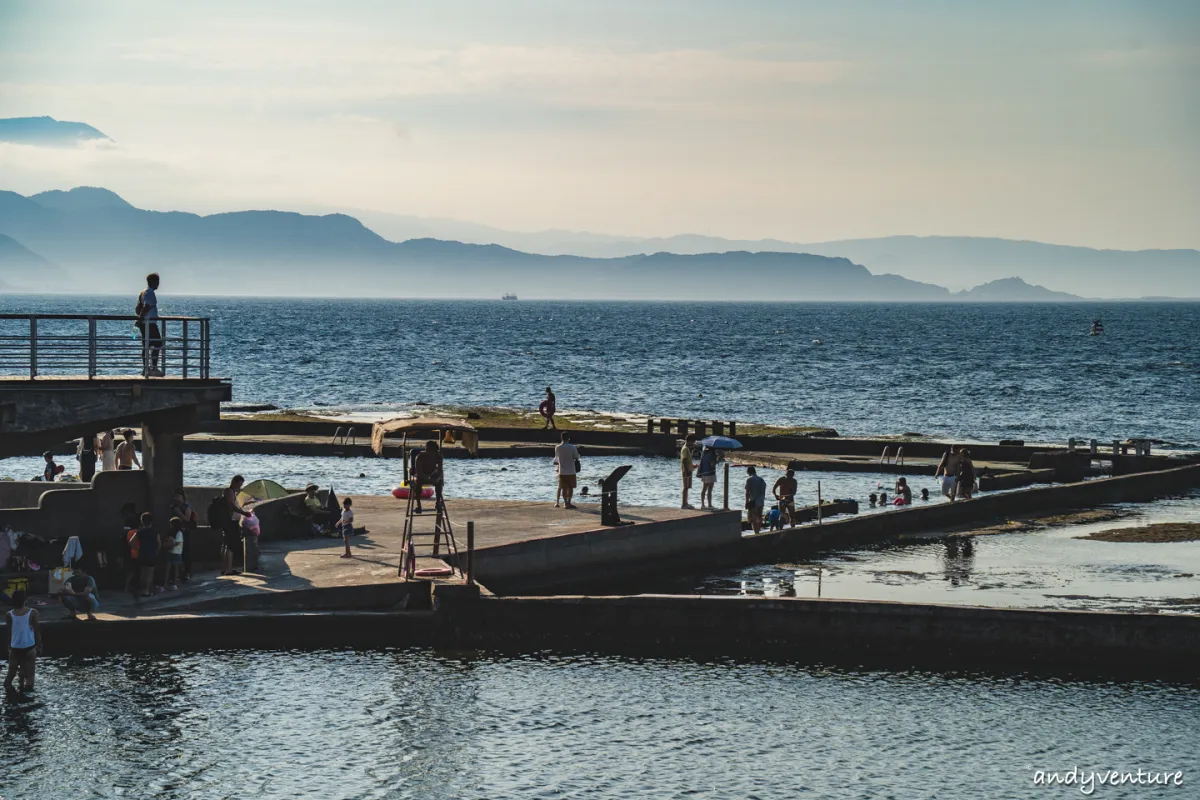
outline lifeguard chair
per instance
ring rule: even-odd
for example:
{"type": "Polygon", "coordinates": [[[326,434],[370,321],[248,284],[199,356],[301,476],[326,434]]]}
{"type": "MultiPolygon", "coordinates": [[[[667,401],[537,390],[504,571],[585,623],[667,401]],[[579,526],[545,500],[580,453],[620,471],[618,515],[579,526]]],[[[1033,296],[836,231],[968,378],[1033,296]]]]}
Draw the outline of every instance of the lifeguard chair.
{"type": "Polygon", "coordinates": [[[464,573],[458,563],[458,547],[451,521],[440,486],[435,486],[433,524],[432,530],[418,530],[417,521],[430,518],[430,514],[415,514],[423,487],[412,484],[417,453],[409,450],[409,435],[439,441],[439,448],[449,444],[460,444],[475,456],[478,448],[478,431],[467,422],[450,418],[424,417],[391,420],[374,424],[372,434],[372,449],[378,455],[383,455],[385,438],[390,434],[402,433],[402,455],[405,484],[411,488],[407,493],[401,545],[399,577],[411,579],[418,576],[417,559],[422,557],[439,558],[443,545],[450,564],[448,568],[429,567],[428,575],[464,573]],[[428,552],[420,552],[420,548],[428,548],[428,552]]]}

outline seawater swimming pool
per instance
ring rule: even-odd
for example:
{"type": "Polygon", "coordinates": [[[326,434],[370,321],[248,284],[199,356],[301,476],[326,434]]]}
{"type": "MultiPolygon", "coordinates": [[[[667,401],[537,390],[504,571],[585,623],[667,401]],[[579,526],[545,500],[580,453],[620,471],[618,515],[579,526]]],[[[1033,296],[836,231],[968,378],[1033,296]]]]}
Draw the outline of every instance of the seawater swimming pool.
{"type": "MultiPolygon", "coordinates": [[[[1034,784],[1037,771],[1127,769],[1183,770],[1184,788],[1162,796],[1185,797],[1199,772],[1200,692],[1196,686],[1149,682],[1101,683],[973,673],[877,672],[765,663],[539,655],[511,658],[478,653],[444,655],[422,650],[332,650],[92,657],[44,660],[40,668],[39,709],[21,712],[5,707],[0,722],[1,783],[5,797],[156,797],[184,800],[219,797],[458,798],[575,798],[880,797],[982,800],[1052,796],[1034,784]]],[[[1105,787],[1096,797],[1143,798],[1145,788],[1105,787]]]]}

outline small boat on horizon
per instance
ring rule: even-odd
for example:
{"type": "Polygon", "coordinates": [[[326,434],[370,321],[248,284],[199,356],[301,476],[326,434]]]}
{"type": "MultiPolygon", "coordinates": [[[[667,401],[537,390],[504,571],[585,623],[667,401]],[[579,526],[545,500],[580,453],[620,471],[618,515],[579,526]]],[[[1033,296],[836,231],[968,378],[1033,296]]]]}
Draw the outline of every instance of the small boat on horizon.
{"type": "Polygon", "coordinates": [[[1104,329],[1102,321],[1098,319],[1095,319],[1092,324],[1089,335],[1094,336],[1102,335],[1104,333],[1104,329]]]}
{"type": "Polygon", "coordinates": [[[506,293],[502,295],[502,300],[510,301],[514,301],[518,300],[517,295],[512,293],[506,293]]]}

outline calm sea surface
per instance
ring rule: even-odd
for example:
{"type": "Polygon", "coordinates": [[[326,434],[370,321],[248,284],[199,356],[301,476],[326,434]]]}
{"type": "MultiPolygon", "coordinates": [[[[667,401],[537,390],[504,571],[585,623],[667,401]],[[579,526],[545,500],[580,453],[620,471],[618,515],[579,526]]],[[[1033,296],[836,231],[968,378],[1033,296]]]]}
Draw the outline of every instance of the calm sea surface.
{"type": "MultiPolygon", "coordinates": [[[[214,371],[233,379],[235,400],[293,407],[364,407],[422,402],[535,407],[546,384],[553,385],[562,407],[832,427],[847,435],[913,432],[986,440],[1153,437],[1187,448],[1200,446],[1194,413],[1200,392],[1200,303],[970,304],[753,304],[242,299],[173,297],[168,280],[159,296],[162,313],[213,317],[214,371]],[[1090,322],[1103,317],[1107,334],[1088,337],[1090,322]]],[[[0,312],[132,313],[133,295],[126,297],[0,296],[0,312]]]]}
{"type": "Polygon", "coordinates": [[[612,798],[877,798],[982,800],[1081,796],[1076,787],[1033,787],[1036,770],[1184,770],[1183,788],[1098,787],[1095,798],[1193,797],[1200,774],[1200,690],[1192,686],[1081,683],[912,672],[857,672],[782,665],[617,659],[605,657],[449,658],[423,651],[332,651],[328,652],[239,652],[45,661],[40,672],[43,707],[23,713],[6,708],[0,721],[0,793],[7,798],[612,798]]]}

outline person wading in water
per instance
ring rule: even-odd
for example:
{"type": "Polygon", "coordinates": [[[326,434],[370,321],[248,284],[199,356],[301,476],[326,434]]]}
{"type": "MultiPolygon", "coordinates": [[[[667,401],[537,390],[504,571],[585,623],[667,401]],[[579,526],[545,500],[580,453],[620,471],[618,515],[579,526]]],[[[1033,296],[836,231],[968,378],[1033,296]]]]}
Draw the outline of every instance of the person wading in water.
{"type": "Polygon", "coordinates": [[[26,607],[26,590],[17,589],[12,596],[13,607],[6,615],[6,621],[10,636],[8,668],[4,684],[9,695],[15,692],[14,679],[19,675],[21,694],[34,690],[36,659],[42,650],[42,641],[38,611],[26,607]]]}

